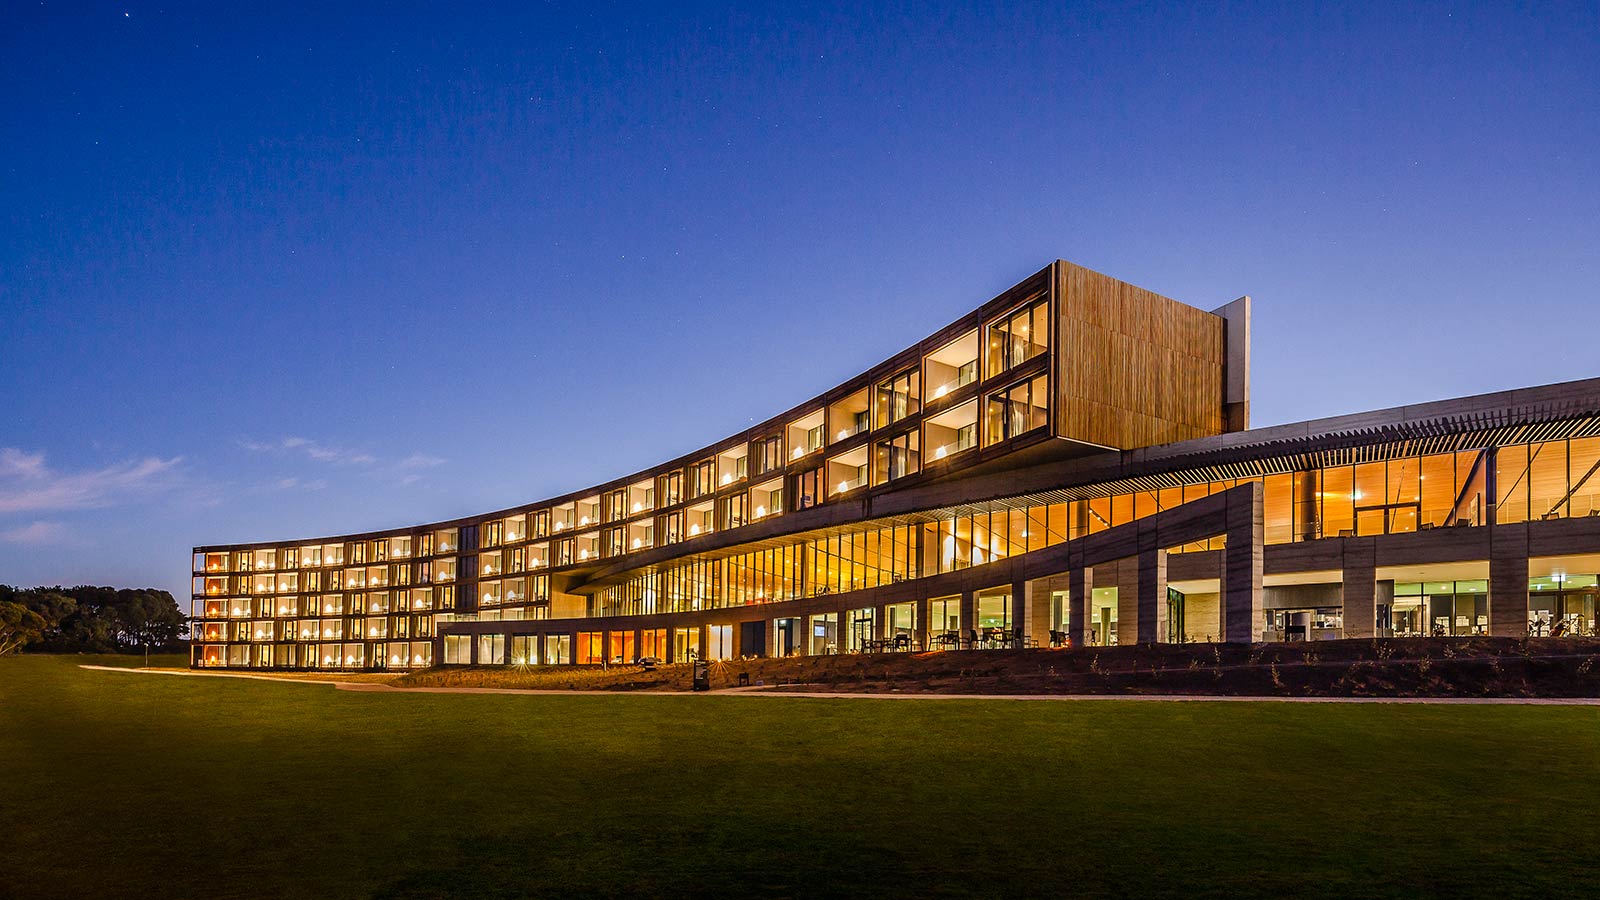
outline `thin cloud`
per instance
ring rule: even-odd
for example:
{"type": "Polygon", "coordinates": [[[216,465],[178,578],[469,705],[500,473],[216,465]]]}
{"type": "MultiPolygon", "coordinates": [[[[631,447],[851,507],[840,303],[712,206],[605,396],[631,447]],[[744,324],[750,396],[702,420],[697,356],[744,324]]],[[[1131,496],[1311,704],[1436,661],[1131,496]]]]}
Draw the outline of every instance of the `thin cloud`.
{"type": "MultiPolygon", "coordinates": [[[[397,460],[386,460],[369,453],[330,445],[299,436],[288,436],[275,441],[239,440],[239,446],[252,452],[281,455],[301,455],[315,462],[360,469],[368,477],[386,480],[395,480],[402,485],[412,484],[420,480],[422,471],[445,464],[447,459],[418,452],[397,460]]],[[[275,483],[275,488],[281,490],[299,488],[319,491],[327,486],[326,480],[286,477],[275,483]]]]}
{"type": "Polygon", "coordinates": [[[276,442],[266,443],[246,439],[238,442],[245,449],[257,452],[302,453],[314,461],[338,465],[371,465],[379,462],[372,454],[326,445],[303,437],[289,436],[276,442]]]}
{"type": "Polygon", "coordinates": [[[308,480],[297,477],[287,477],[278,480],[267,486],[267,490],[282,491],[295,490],[318,491],[326,488],[328,483],[325,479],[312,479],[308,480]]]}
{"type": "Polygon", "coordinates": [[[17,448],[0,448],[0,513],[42,512],[102,508],[113,505],[132,496],[172,487],[174,470],[182,461],[182,457],[162,458],[152,457],[76,472],[58,472],[47,465],[43,453],[27,453],[17,448]]]}
{"type": "Polygon", "coordinates": [[[417,453],[410,456],[396,463],[393,468],[400,471],[404,471],[435,467],[448,461],[443,458],[417,453]]]}
{"type": "Polygon", "coordinates": [[[35,545],[62,543],[67,536],[67,529],[62,523],[50,521],[36,521],[27,525],[0,531],[0,543],[35,545]]]}

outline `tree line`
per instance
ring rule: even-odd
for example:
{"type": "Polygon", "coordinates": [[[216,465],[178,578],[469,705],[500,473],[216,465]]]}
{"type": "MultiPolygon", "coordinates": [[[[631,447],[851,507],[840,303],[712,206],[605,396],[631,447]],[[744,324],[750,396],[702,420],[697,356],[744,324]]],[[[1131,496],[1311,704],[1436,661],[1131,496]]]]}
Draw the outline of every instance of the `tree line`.
{"type": "Polygon", "coordinates": [[[94,586],[21,588],[0,584],[0,657],[25,646],[36,652],[114,653],[182,648],[188,636],[188,619],[169,592],[152,588],[128,589],[94,586]]]}

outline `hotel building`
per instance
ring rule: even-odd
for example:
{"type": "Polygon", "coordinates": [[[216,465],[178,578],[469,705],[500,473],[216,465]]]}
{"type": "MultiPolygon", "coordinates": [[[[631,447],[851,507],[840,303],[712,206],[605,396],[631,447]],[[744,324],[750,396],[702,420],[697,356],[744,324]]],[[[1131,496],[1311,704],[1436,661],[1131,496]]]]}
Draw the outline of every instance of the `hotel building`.
{"type": "Polygon", "coordinates": [[[280,669],[397,669],[439,664],[585,664],[650,657],[671,660],[926,649],[1464,635],[1595,634],[1600,561],[1600,378],[1250,430],[1250,298],[1205,311],[1060,260],[867,372],[743,432],[641,472],[569,494],[462,519],[360,534],[193,549],[193,666],[280,669]]]}

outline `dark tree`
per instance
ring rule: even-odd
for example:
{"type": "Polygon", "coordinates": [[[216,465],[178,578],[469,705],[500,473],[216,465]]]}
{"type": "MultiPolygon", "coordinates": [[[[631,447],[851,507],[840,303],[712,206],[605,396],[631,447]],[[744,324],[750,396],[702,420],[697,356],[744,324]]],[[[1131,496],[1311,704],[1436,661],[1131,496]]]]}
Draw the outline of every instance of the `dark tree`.
{"type": "Polygon", "coordinates": [[[0,656],[3,656],[30,642],[38,640],[47,624],[43,618],[23,604],[9,600],[0,600],[0,656]]]}
{"type": "Polygon", "coordinates": [[[169,593],[154,589],[117,589],[109,587],[91,586],[37,588],[26,590],[0,585],[0,602],[15,603],[28,610],[42,622],[38,636],[30,639],[36,649],[45,652],[123,652],[177,647],[185,640],[188,620],[169,593]]]}

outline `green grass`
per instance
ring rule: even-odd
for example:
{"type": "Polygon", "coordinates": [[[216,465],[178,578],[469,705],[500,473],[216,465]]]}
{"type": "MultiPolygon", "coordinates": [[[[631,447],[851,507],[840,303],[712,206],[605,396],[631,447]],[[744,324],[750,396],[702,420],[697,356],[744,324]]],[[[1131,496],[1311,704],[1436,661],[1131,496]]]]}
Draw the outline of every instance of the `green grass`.
{"type": "Polygon", "coordinates": [[[1247,897],[1592,896],[1600,865],[1592,803],[1600,794],[1600,709],[1571,707],[1211,703],[820,700],[718,696],[361,694],[308,685],[81,671],[83,657],[0,659],[0,897],[730,897],[1247,897]]]}

